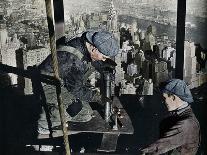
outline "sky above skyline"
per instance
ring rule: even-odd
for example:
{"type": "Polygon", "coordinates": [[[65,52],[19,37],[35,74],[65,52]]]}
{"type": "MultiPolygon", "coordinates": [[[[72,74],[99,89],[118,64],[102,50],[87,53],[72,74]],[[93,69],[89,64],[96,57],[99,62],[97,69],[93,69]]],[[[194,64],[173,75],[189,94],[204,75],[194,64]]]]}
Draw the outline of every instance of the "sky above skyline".
{"type": "MultiPolygon", "coordinates": [[[[74,14],[86,12],[98,12],[107,10],[109,9],[111,0],[64,0],[64,4],[65,10],[68,14],[74,14]]],[[[177,8],[177,0],[113,0],[115,8],[119,10],[124,7],[136,7],[139,9],[140,6],[147,7],[162,9],[176,12],[177,8]]],[[[187,8],[186,6],[187,12],[188,14],[192,14],[198,16],[203,16],[207,17],[207,0],[201,0],[197,1],[193,0],[187,0],[187,8]]]]}

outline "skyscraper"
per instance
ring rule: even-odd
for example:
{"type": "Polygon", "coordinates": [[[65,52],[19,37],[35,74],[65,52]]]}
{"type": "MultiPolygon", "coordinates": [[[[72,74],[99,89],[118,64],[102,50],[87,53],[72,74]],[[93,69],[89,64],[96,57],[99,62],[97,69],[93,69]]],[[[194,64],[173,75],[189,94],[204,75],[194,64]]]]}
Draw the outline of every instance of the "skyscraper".
{"type": "Polygon", "coordinates": [[[117,9],[116,11],[114,5],[113,0],[111,0],[111,3],[109,11],[108,21],[107,28],[108,26],[108,31],[112,32],[114,36],[117,40],[119,43],[120,41],[120,33],[118,29],[118,18],[117,9]]]}

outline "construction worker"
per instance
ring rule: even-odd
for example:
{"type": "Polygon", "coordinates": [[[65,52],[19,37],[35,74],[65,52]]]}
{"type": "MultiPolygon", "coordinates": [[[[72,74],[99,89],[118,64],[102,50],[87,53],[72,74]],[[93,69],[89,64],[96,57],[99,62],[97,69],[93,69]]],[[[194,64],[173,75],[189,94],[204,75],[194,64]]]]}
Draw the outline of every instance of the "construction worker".
{"type": "Polygon", "coordinates": [[[168,81],[161,84],[161,91],[162,91],[165,103],[169,112],[169,116],[162,120],[160,124],[160,136],[158,140],[141,150],[145,154],[150,154],[157,155],[161,154],[174,155],[195,155],[198,149],[200,140],[199,129],[200,131],[199,123],[194,114],[189,103],[193,103],[193,98],[189,89],[186,84],[183,80],[176,79],[172,79],[168,81]]]}
{"type": "MultiPolygon", "coordinates": [[[[92,88],[88,82],[88,77],[96,70],[99,72],[101,72],[106,60],[112,58],[117,54],[119,50],[118,43],[112,34],[106,31],[101,30],[97,31],[92,30],[83,33],[80,37],[76,37],[71,39],[59,39],[65,41],[61,42],[57,41],[59,45],[57,48],[57,54],[59,69],[59,74],[62,81],[62,89],[61,93],[65,107],[66,119],[68,121],[81,122],[85,122],[89,121],[92,117],[93,112],[88,102],[96,100],[100,100],[100,94],[92,88]]],[[[55,87],[50,85],[45,85],[43,86],[45,94],[47,100],[47,104],[50,110],[51,116],[52,125],[55,126],[60,125],[60,121],[58,108],[56,98],[55,87]]],[[[42,74],[53,75],[52,62],[51,54],[38,66],[38,68],[42,74]]],[[[48,129],[45,117],[43,112],[41,116],[39,123],[39,133],[45,133],[44,129],[48,129]]],[[[48,133],[48,130],[45,131],[48,133]]]]}

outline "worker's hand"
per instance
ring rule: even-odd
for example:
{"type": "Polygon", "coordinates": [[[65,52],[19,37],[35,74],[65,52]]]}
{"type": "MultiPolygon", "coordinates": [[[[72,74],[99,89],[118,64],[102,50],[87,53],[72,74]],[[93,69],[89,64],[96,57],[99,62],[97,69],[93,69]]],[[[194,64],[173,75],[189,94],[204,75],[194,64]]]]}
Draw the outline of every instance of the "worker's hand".
{"type": "Polygon", "coordinates": [[[110,102],[111,104],[112,100],[110,98],[106,97],[102,97],[102,102],[107,103],[105,102],[110,102]]]}
{"type": "Polygon", "coordinates": [[[151,155],[156,153],[151,149],[153,148],[147,147],[145,148],[140,148],[139,151],[141,155],[151,155]]]}
{"type": "Polygon", "coordinates": [[[93,96],[93,97],[91,101],[94,102],[102,103],[101,102],[101,97],[100,90],[98,88],[94,88],[93,90],[92,88],[93,96]]]}
{"type": "Polygon", "coordinates": [[[97,90],[93,92],[94,94],[92,99],[91,102],[96,102],[101,105],[104,106],[106,102],[111,102],[113,101],[109,98],[101,95],[99,90],[97,90]]]}
{"type": "Polygon", "coordinates": [[[148,152],[148,148],[139,148],[140,155],[146,155],[148,152]]]}

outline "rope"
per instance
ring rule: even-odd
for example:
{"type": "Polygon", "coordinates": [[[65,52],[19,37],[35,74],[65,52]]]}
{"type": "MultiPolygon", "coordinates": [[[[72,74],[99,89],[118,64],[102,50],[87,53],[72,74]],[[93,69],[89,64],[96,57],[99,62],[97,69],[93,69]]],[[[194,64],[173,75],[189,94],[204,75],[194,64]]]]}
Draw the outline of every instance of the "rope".
{"type": "Polygon", "coordinates": [[[51,0],[45,0],[46,7],[46,11],[48,24],[49,33],[50,45],[52,58],[52,62],[54,74],[54,77],[59,81],[59,85],[56,88],[57,98],[59,109],[60,116],[62,128],[64,141],[65,147],[66,155],[70,155],[70,149],[68,137],[67,132],[68,131],[66,126],[66,122],[64,110],[64,106],[62,102],[61,91],[61,84],[59,75],[58,62],[56,50],[56,41],[54,27],[53,20],[52,9],[51,0]]]}

